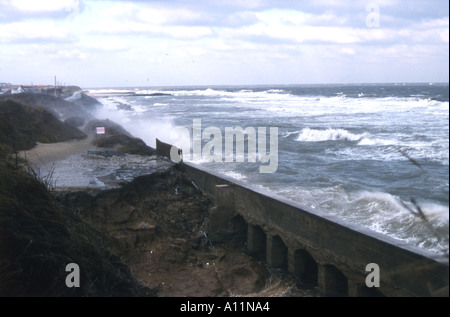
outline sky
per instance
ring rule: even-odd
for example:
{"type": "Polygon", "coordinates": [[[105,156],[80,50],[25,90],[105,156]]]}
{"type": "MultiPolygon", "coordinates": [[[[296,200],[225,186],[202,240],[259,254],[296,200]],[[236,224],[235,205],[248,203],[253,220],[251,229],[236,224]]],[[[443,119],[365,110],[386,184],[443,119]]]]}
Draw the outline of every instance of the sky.
{"type": "Polygon", "coordinates": [[[16,84],[53,84],[55,76],[58,83],[86,88],[105,87],[223,85],[275,85],[298,84],[353,83],[449,82],[449,4],[447,0],[370,0],[366,1],[320,0],[313,1],[293,0],[163,0],[137,1],[57,0],[0,0],[0,81],[16,84]]]}

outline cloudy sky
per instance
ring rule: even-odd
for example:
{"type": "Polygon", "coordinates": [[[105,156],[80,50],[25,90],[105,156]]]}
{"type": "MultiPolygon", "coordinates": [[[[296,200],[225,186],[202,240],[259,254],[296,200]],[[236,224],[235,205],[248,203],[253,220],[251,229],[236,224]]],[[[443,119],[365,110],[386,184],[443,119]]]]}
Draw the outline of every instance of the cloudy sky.
{"type": "Polygon", "coordinates": [[[0,0],[0,81],[21,84],[52,84],[56,75],[58,82],[78,85],[84,88],[97,87],[198,85],[230,85],[401,82],[449,82],[449,8],[447,0],[372,0],[365,1],[323,0],[310,1],[296,0],[165,0],[137,1],[57,0],[0,0]]]}

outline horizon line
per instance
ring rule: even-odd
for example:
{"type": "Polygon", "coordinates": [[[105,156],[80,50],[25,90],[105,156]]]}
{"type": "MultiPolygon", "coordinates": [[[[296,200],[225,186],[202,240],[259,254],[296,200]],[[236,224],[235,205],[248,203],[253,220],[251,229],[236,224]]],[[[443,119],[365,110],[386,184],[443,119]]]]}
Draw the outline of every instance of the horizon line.
{"type": "MultiPolygon", "coordinates": [[[[251,87],[271,87],[276,86],[280,87],[282,86],[286,87],[291,86],[327,86],[325,85],[333,86],[346,85],[344,86],[359,85],[424,85],[449,85],[449,82],[350,82],[346,83],[342,82],[343,83],[319,83],[285,84],[243,84],[196,84],[186,85],[188,84],[180,85],[142,85],[120,86],[93,86],[85,87],[79,86],[80,88],[85,89],[91,89],[124,88],[150,88],[173,87],[244,87],[242,86],[251,87]]],[[[75,85],[69,85],[72,86],[77,86],[75,85]]]]}

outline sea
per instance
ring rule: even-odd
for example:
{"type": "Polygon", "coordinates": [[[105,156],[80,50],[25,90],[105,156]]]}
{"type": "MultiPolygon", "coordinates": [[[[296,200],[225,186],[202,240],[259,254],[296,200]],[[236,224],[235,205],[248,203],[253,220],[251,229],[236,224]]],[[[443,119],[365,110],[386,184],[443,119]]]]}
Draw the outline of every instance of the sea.
{"type": "Polygon", "coordinates": [[[250,187],[261,188],[300,204],[309,211],[327,213],[422,249],[448,257],[449,247],[449,83],[392,84],[361,84],[226,86],[91,88],[86,90],[103,104],[95,116],[115,121],[154,148],[156,139],[173,144],[184,138],[183,144],[192,144],[191,148],[183,148],[183,157],[210,170],[238,180],[250,187]],[[263,154],[258,143],[256,155],[247,131],[255,131],[258,138],[266,148],[263,154]],[[234,152],[230,154],[225,148],[228,128],[237,131],[233,140],[234,152]],[[238,158],[238,137],[239,131],[243,134],[244,156],[238,158]],[[195,151],[194,146],[196,132],[200,131],[202,152],[195,151]],[[261,166],[273,165],[270,172],[261,172],[261,166]]]}

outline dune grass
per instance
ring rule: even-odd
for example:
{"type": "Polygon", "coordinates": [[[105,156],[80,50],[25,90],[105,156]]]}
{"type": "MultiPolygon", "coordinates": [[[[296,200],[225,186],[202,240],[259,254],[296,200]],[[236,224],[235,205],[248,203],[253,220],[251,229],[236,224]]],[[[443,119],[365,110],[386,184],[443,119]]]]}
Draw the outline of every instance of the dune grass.
{"type": "Polygon", "coordinates": [[[40,180],[23,165],[12,165],[4,151],[0,161],[0,296],[122,296],[153,296],[157,293],[150,289],[142,287],[135,279],[128,268],[115,253],[110,250],[105,242],[108,238],[103,236],[84,222],[76,215],[62,211],[49,190],[49,184],[40,180]],[[80,288],[67,288],[65,281],[68,274],[65,270],[68,263],[77,263],[80,269],[80,288]]]}

